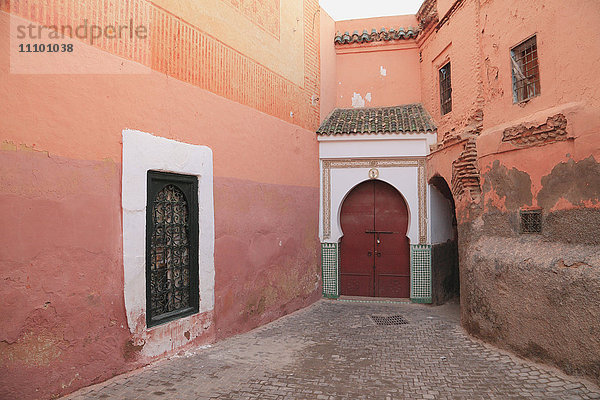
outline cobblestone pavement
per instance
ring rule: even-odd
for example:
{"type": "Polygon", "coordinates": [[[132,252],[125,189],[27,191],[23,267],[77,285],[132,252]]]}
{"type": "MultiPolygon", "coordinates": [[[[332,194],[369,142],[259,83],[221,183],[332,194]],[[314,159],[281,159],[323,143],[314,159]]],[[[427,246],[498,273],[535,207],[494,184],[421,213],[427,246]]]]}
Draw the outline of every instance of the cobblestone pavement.
{"type": "Polygon", "coordinates": [[[69,399],[360,399],[513,399],[524,398],[547,399],[600,399],[600,390],[592,384],[566,377],[552,369],[517,359],[471,339],[463,332],[458,323],[457,307],[435,307],[398,303],[365,303],[322,300],[314,305],[245,334],[222,341],[208,348],[201,348],[185,355],[156,363],[145,368],[77,392],[69,399]],[[386,316],[400,315],[409,323],[401,325],[378,326],[373,322],[372,315],[386,316]]]}

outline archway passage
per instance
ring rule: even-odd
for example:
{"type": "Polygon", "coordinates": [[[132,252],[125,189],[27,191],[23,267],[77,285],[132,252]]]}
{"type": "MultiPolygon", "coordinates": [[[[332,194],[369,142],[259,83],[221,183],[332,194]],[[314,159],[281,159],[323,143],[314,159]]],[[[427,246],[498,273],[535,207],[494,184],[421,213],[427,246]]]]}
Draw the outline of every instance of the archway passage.
{"type": "Polygon", "coordinates": [[[408,298],[410,294],[410,259],[409,242],[406,236],[408,224],[408,211],[406,203],[400,194],[393,186],[378,180],[370,180],[360,184],[351,191],[343,203],[341,211],[341,227],[344,234],[340,244],[340,295],[403,298],[408,298]]]}
{"type": "Polygon", "coordinates": [[[451,190],[443,177],[436,175],[429,182],[431,186],[432,255],[432,304],[443,304],[449,301],[458,301],[460,294],[460,279],[459,268],[457,224],[455,206],[451,190]]]}

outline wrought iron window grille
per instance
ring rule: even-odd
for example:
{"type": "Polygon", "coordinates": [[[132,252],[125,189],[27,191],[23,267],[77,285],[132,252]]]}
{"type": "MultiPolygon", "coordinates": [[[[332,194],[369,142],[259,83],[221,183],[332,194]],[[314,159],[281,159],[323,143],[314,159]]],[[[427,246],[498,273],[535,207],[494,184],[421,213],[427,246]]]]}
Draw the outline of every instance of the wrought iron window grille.
{"type": "Polygon", "coordinates": [[[451,75],[451,66],[450,62],[449,62],[439,69],[440,100],[440,104],[441,114],[444,115],[452,111],[452,98],[451,75]]]}
{"type": "Polygon", "coordinates": [[[152,327],[199,312],[198,253],[199,228],[198,223],[198,177],[154,171],[148,171],[147,180],[146,239],[146,326],[152,327]]]}
{"type": "Polygon", "coordinates": [[[510,50],[511,56],[513,91],[513,103],[518,103],[539,95],[541,92],[537,45],[535,35],[514,47],[510,50]]]}
{"type": "Polygon", "coordinates": [[[542,229],[542,215],[541,210],[520,210],[520,227],[521,233],[541,233],[542,229]]]}

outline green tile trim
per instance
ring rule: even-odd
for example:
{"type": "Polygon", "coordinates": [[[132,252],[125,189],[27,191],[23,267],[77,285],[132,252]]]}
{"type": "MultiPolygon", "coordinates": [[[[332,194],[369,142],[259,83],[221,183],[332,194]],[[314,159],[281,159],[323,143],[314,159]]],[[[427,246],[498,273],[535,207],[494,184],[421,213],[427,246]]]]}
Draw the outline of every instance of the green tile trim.
{"type": "MultiPolygon", "coordinates": [[[[431,270],[431,245],[419,245],[411,245],[411,254],[410,258],[411,264],[411,291],[410,302],[415,303],[432,303],[431,270]]],[[[339,299],[339,245],[336,243],[321,243],[322,257],[322,294],[324,298],[339,299]]],[[[340,301],[353,302],[372,302],[385,303],[390,301],[360,300],[340,299],[340,301]]]]}
{"type": "Polygon", "coordinates": [[[391,300],[365,300],[347,299],[337,298],[336,301],[345,302],[366,303],[381,303],[392,304],[396,303],[401,304],[409,304],[412,302],[408,300],[401,301],[391,300]]]}
{"type": "Polygon", "coordinates": [[[321,243],[322,257],[322,293],[325,298],[339,298],[339,248],[337,243],[321,243]]]}
{"type": "Polygon", "coordinates": [[[411,302],[416,303],[432,303],[432,285],[431,256],[431,245],[421,244],[417,244],[415,245],[411,245],[411,267],[411,302]]]}
{"type": "Polygon", "coordinates": [[[430,297],[426,298],[413,298],[411,299],[411,303],[429,304],[432,303],[432,298],[430,297]]]}

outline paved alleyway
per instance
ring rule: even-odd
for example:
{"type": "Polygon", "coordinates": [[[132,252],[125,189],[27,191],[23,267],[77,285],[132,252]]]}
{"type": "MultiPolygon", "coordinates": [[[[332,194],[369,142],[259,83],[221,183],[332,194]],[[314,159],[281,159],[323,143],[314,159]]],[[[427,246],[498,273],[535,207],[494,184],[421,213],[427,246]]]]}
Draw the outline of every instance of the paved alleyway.
{"type": "Polygon", "coordinates": [[[513,359],[470,339],[460,330],[456,307],[434,307],[396,303],[368,303],[323,301],[254,331],[218,343],[209,348],[197,350],[192,354],[164,361],[93,387],[84,389],[69,398],[76,399],[383,399],[509,399],[515,398],[558,399],[600,399],[600,390],[536,365],[513,359]],[[387,316],[400,315],[409,323],[401,325],[377,326],[371,315],[387,316]]]}

